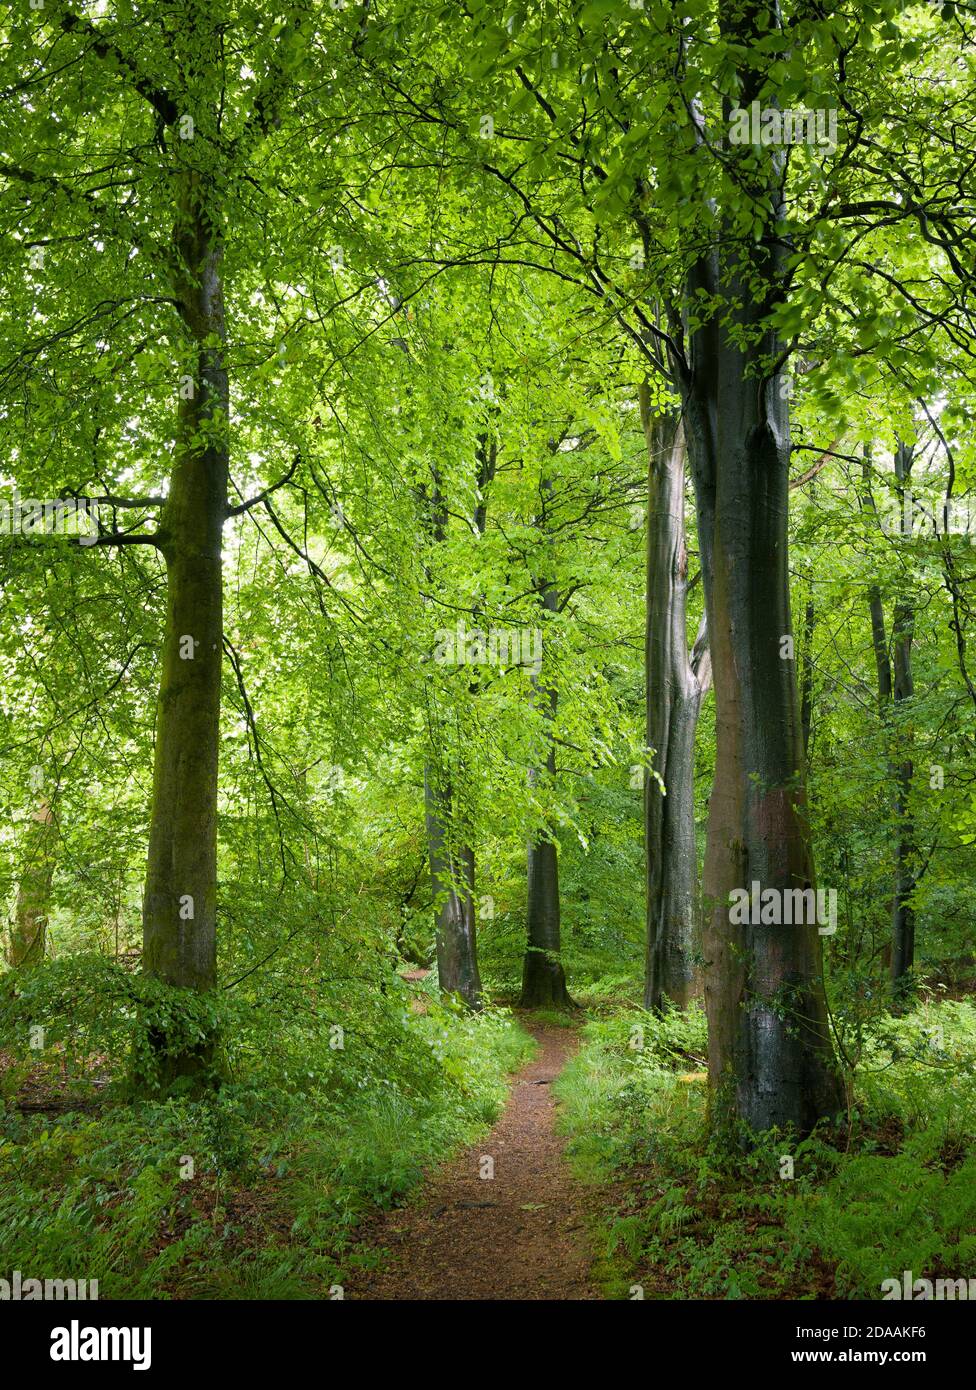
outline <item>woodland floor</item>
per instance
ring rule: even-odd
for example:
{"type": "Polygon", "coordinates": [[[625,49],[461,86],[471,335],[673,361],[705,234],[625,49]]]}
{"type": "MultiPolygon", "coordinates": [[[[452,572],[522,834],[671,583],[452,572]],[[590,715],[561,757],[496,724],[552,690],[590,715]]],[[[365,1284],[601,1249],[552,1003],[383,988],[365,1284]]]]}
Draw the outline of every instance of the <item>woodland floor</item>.
{"type": "Polygon", "coordinates": [[[588,1300],[602,1297],[588,1274],[592,1258],[587,1232],[585,1191],[573,1177],[563,1153],[564,1142],[555,1132],[556,1103],[550,1086],[578,1045],[573,1031],[529,1026],[540,1047],[536,1057],[515,1076],[505,1109],[490,1134],[430,1176],[419,1195],[408,1207],[383,1213],[362,1233],[367,1244],[390,1251],[380,1268],[351,1275],[345,1285],[346,1298],[376,1300],[588,1300]],[[494,1178],[480,1177],[483,1155],[494,1159],[494,1178]]]}

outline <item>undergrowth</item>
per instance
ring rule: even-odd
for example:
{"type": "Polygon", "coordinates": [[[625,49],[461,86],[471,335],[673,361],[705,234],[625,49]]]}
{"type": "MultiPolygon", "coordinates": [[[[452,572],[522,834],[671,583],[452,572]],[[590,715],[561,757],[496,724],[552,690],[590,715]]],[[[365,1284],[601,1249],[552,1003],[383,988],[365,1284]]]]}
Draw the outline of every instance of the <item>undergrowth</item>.
{"type": "Polygon", "coordinates": [[[147,1004],[142,987],[107,962],[74,959],[36,972],[0,999],[0,1101],[0,1277],[98,1279],[101,1298],[301,1299],[337,1297],[355,1259],[353,1233],[368,1211],[401,1203],[429,1168],[493,1123],[507,1092],[506,1077],[532,1052],[532,1041],[503,1009],[468,1014],[387,978],[384,991],[304,998],[301,1012],[289,1000],[272,1015],[225,1000],[220,1017],[227,1073],[222,1085],[204,1096],[174,1093],[149,1099],[132,1096],[129,1078],[134,1036],[150,1003],[192,1031],[198,1005],[158,985],[147,1004]]]}
{"type": "Polygon", "coordinates": [[[881,1016],[861,1042],[849,1131],[841,1136],[816,1135],[799,1142],[784,1134],[761,1135],[747,1154],[720,1147],[709,1138],[706,1121],[705,1020],[699,1009],[658,1018],[634,1011],[587,1025],[580,1050],[556,1084],[571,1157],[582,1175],[606,1184],[613,1194],[612,1209],[598,1232],[599,1272],[608,1296],[621,1298],[880,1299],[883,1281],[911,1270],[915,1278],[968,1277],[976,1265],[976,1009],[968,1002],[927,1003],[905,1017],[881,1016]]]}

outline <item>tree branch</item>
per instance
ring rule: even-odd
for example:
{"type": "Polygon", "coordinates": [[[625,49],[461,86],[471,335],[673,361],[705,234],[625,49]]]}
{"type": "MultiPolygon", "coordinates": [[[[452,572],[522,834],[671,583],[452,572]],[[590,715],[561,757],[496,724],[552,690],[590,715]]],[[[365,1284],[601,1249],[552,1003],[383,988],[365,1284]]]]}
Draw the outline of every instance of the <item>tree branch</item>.
{"type": "Polygon", "coordinates": [[[299,450],[295,455],[287,472],[276,482],[251,499],[243,502],[227,509],[226,514],[228,518],[240,515],[263,502],[276,491],[289,482],[294,475],[301,461],[301,454],[299,450]]]}
{"type": "Polygon", "coordinates": [[[128,57],[112,42],[101,34],[91,22],[67,11],[61,18],[60,27],[65,33],[78,33],[91,40],[91,48],[100,58],[111,58],[129,79],[129,85],[151,105],[166,126],[174,124],[179,116],[179,108],[170,96],[143,74],[134,60],[128,57]]]}

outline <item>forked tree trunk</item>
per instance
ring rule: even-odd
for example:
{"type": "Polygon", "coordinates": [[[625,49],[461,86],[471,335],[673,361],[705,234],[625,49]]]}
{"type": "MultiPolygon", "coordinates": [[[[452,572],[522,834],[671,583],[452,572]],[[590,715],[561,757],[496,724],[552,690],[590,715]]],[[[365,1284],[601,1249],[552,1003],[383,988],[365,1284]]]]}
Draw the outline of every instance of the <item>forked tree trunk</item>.
{"type": "Polygon", "coordinates": [[[653,751],[652,773],[645,779],[646,933],[645,1008],[659,1010],[668,1002],[684,1008],[698,992],[700,981],[696,962],[699,908],[697,848],[694,815],[694,758],[696,729],[702,697],[710,680],[710,664],[703,631],[689,655],[686,622],[688,567],[684,519],[685,449],[678,411],[653,415],[646,383],[640,389],[640,407],[648,451],[648,509],[645,664],[646,676],[646,746],[653,751]]]}
{"type": "MultiPolygon", "coordinates": [[[[894,787],[895,853],[891,927],[890,976],[892,992],[897,999],[903,996],[914,965],[915,917],[912,895],[916,885],[914,827],[910,801],[914,767],[910,756],[896,762],[889,754],[888,771],[894,787]]],[[[869,594],[872,634],[878,677],[879,706],[887,740],[891,739],[894,731],[890,727],[891,704],[911,698],[913,694],[911,651],[914,609],[901,601],[896,605],[892,636],[894,661],[889,659],[883,606],[879,587],[872,585],[869,594]]]]}
{"type": "MultiPolygon", "coordinates": [[[[170,493],[160,521],[159,543],[167,565],[168,597],[157,713],[151,823],[143,909],[144,969],[171,984],[203,991],[213,988],[216,976],[216,835],[222,636],[221,542],[227,504],[229,388],[222,354],[226,337],[221,270],[221,242],[212,184],[195,172],[182,172],[175,242],[178,269],[175,288],[181,316],[194,350],[193,378],[181,391],[170,493]]],[[[152,1038],[161,1059],[164,1077],[198,1072],[209,1064],[213,1040],[175,1052],[164,1035],[152,1038]]]]}
{"type": "Polygon", "coordinates": [[[23,856],[13,919],[10,931],[9,965],[15,969],[24,969],[41,963],[45,958],[57,835],[57,826],[53,811],[47,801],[42,801],[34,812],[22,845],[23,856]]]}

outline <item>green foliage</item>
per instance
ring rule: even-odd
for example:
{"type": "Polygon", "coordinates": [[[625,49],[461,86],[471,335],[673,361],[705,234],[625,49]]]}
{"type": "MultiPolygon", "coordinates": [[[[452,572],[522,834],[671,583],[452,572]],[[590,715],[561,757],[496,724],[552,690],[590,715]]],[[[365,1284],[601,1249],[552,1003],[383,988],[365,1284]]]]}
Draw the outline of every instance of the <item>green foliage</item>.
{"type": "MultiPolygon", "coordinates": [[[[968,1277],[976,1250],[976,1155],[972,1151],[948,1172],[924,1160],[917,1146],[909,1142],[903,1151],[890,1156],[858,1155],[843,1163],[822,1194],[800,1193],[787,1216],[787,1232],[801,1246],[812,1246],[836,1266],[836,1290],[839,1297],[878,1298],[885,1278],[901,1279],[903,1271],[913,1271],[916,1278],[968,1277]]],[[[922,1132],[923,1151],[930,1136],[922,1132]]]]}
{"type": "MultiPolygon", "coordinates": [[[[342,1051],[330,1047],[336,1036],[323,1021],[317,1040],[305,1034],[307,1072],[302,1090],[288,1071],[227,1083],[203,1097],[115,1103],[103,1092],[93,1117],[71,1106],[86,1103],[79,1097],[46,1117],[9,1109],[0,1122],[0,1269],[30,1271],[31,1277],[97,1278],[102,1297],[323,1298],[349,1267],[348,1241],[359,1220],[373,1208],[403,1201],[430,1166],[493,1122],[506,1092],[506,1073],[524,1061],[532,1044],[502,1010],[467,1015],[429,1002],[426,1014],[405,1013],[394,1023],[378,1009],[373,1026],[386,1026],[381,1057],[359,1046],[351,1029],[342,1051]]],[[[94,979],[89,962],[70,981],[66,969],[28,998],[52,1020],[52,1036],[97,1048],[102,1068],[124,1070],[129,1034],[125,1025],[87,1020],[81,1029],[54,1013],[56,1002],[73,1011],[94,979]]],[[[245,1046],[260,1047],[263,1029],[275,1030],[285,1020],[262,1015],[245,1046]]],[[[254,1010],[222,1013],[220,1023],[229,1032],[254,1010]]],[[[164,994],[139,994],[142,1007],[163,1009],[164,994]]],[[[104,971],[97,982],[115,981],[122,1001],[134,996],[104,971]]],[[[61,1042],[52,1048],[56,1059],[69,1056],[61,1042]]],[[[174,1015],[173,997],[165,1000],[166,1017],[174,1015]]]]}
{"type": "MultiPolygon", "coordinates": [[[[532,0],[263,6],[77,5],[77,23],[21,1],[0,34],[0,508],[13,498],[100,498],[97,545],[35,527],[0,533],[0,913],[16,924],[31,877],[48,959],[37,970],[0,973],[0,1246],[4,1260],[101,1275],[107,1293],[301,1297],[329,1290],[347,1234],[370,1205],[399,1202],[433,1161],[491,1119],[526,1040],[501,1011],[470,1019],[400,973],[436,957],[423,787],[431,772],[448,788],[447,837],[475,854],[479,952],[489,1005],[518,991],[526,942],[525,842],[545,835],[559,846],[563,959],[572,996],[600,1016],[562,1084],[575,1157],[591,1173],[632,1172],[638,1191],[608,1236],[609,1257],[665,1272],[664,1295],[871,1294],[885,1260],[963,1259],[974,1118],[972,1005],[918,1001],[972,989],[976,960],[972,536],[885,533],[877,517],[900,496],[892,459],[899,440],[917,444],[917,491],[966,500],[976,486],[971,312],[972,16],[951,5],[735,6],[716,0],[532,0]],[[849,1152],[769,1136],[735,1160],[706,1141],[703,1016],[636,1012],[645,953],[642,787],[658,751],[646,746],[644,650],[648,457],[636,396],[674,406],[702,325],[727,324],[740,308],[695,283],[711,253],[741,262],[744,296],[768,307],[754,331],[774,341],[767,379],[737,386],[778,394],[792,446],[789,555],[798,662],[809,697],[808,806],[819,881],[838,895],[838,932],[823,943],[835,1034],[855,1087],[849,1152]],[[141,908],[159,726],[154,712],[170,604],[174,483],[200,444],[227,444],[228,496],[210,499],[222,538],[223,691],[206,747],[187,751],[215,772],[217,989],[201,995],[141,974],[141,908]],[[727,110],[752,94],[764,105],[836,112],[837,148],[731,143],[727,110]],[[905,846],[918,952],[900,1017],[888,1014],[893,854],[905,846]],[[226,308],[226,341],[190,322],[183,224],[193,214],[220,256],[207,294],[226,308]],[[911,610],[914,689],[897,702],[881,700],[871,621],[880,605],[884,659],[897,611],[911,610]],[[438,660],[445,629],[541,638],[537,660],[438,660]],[[231,406],[181,434],[201,361],[220,357],[231,406]],[[191,1055],[207,1059],[209,1095],[169,1074],[191,1055]],[[892,795],[896,768],[911,768],[904,807],[892,795]],[[196,1186],[178,1175],[182,1154],[198,1159],[196,1186]],[[778,1178],[783,1143],[797,1175],[778,1178]]],[[[717,746],[711,701],[697,726],[695,829],[701,853],[717,746]]],[[[702,613],[704,556],[688,487],[689,636],[702,613]]]]}
{"type": "Polygon", "coordinates": [[[184,1054],[219,1036],[238,1036],[246,1016],[222,993],[201,994],[168,986],[160,980],[132,972],[100,955],[80,954],[47,963],[39,971],[8,973],[0,978],[0,1032],[14,1057],[41,1059],[53,1048],[57,1063],[70,1077],[82,1079],[95,1056],[117,1070],[128,1056],[139,1082],[152,1087],[158,1083],[160,1066],[167,1056],[184,1054]],[[162,1039],[161,1045],[153,1045],[152,1038],[162,1039]]]}
{"type": "Polygon", "coordinates": [[[702,1080],[686,1068],[704,1040],[700,1014],[648,1020],[641,1051],[633,1048],[635,1013],[588,1025],[583,1047],[558,1084],[570,1149],[581,1172],[594,1181],[617,1180],[626,1193],[597,1233],[603,1253],[603,1276],[609,1295],[626,1297],[630,1285],[646,1280],[645,1298],[880,1298],[882,1281],[912,1269],[915,1278],[965,1277],[976,1252],[976,1137],[973,1104],[976,1057],[976,1012],[969,1003],[927,1003],[911,1015],[878,1019],[853,1083],[856,1105],[845,1150],[816,1135],[799,1143],[779,1134],[763,1135],[745,1155],[714,1148],[708,1136],[702,1080]]]}

